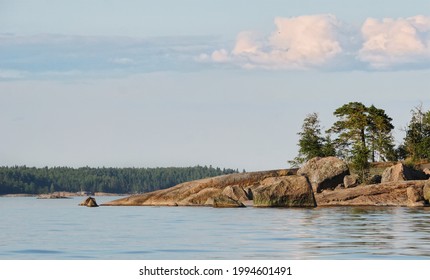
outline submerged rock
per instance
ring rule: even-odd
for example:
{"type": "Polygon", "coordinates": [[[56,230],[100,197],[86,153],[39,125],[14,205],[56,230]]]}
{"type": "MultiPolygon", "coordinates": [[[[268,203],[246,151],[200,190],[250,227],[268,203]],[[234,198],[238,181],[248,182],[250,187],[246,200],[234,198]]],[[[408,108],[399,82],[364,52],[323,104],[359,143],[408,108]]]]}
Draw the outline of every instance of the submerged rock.
{"type": "Polygon", "coordinates": [[[286,176],[274,178],[268,178],[262,181],[260,186],[254,189],[254,206],[259,207],[315,207],[316,205],[311,185],[306,177],[294,175],[292,176],[286,176]]]}
{"type": "Polygon", "coordinates": [[[346,163],[340,159],[333,157],[327,157],[323,158],[317,157],[312,159],[307,162],[297,171],[297,175],[302,175],[307,177],[312,185],[313,191],[318,193],[325,189],[334,189],[339,185],[343,183],[344,177],[349,174],[349,169],[346,163]]]}
{"type": "Polygon", "coordinates": [[[95,198],[91,197],[86,198],[83,202],[82,202],[78,205],[81,206],[94,207],[98,207],[98,203],[97,205],[95,198]]]}

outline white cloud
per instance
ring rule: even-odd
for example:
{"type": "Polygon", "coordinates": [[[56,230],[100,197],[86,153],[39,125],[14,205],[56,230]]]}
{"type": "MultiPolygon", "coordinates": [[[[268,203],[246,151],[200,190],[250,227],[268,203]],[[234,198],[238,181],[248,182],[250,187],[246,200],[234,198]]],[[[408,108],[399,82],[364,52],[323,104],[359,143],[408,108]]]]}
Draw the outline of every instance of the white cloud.
{"type": "Polygon", "coordinates": [[[289,18],[276,18],[275,21],[276,30],[268,37],[262,38],[255,33],[249,31],[239,33],[233,50],[229,53],[224,49],[213,52],[212,57],[214,62],[232,62],[243,67],[257,67],[271,69],[304,69],[324,66],[328,64],[335,58],[343,52],[343,44],[347,42],[342,35],[346,29],[346,25],[337,20],[335,16],[331,15],[312,15],[289,18]]]}
{"type": "Polygon", "coordinates": [[[355,28],[337,19],[334,15],[324,14],[283,18],[279,17],[275,19],[275,31],[269,35],[261,36],[251,31],[245,31],[238,34],[231,52],[224,49],[215,50],[198,61],[210,61],[218,63],[234,64],[244,68],[285,69],[365,69],[382,70],[430,68],[430,17],[422,16],[395,19],[389,18],[381,20],[370,18],[366,19],[360,28],[355,28]]]}
{"type": "Polygon", "coordinates": [[[211,58],[213,61],[218,62],[227,62],[229,61],[229,57],[228,52],[224,49],[220,49],[222,50],[217,50],[212,53],[211,58]]]}
{"type": "Polygon", "coordinates": [[[416,17],[394,19],[388,18],[381,20],[370,18],[365,21],[361,30],[364,41],[361,49],[359,52],[359,59],[368,63],[371,67],[384,69],[407,64],[425,64],[430,65],[430,18],[423,16],[414,16],[416,17]]]}

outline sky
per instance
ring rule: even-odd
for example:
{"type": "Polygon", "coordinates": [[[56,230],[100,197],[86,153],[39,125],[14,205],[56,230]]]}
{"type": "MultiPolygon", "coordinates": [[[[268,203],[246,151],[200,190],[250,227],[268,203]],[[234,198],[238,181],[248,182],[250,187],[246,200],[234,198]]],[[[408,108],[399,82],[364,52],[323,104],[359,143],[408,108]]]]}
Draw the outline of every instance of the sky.
{"type": "Polygon", "coordinates": [[[0,0],[0,165],[65,166],[157,167],[207,165],[251,171],[285,168],[297,154],[298,133],[307,114],[318,112],[323,129],[328,129],[335,120],[333,111],[347,102],[356,101],[384,109],[393,120],[396,143],[400,143],[404,136],[403,129],[410,119],[410,110],[421,104],[425,110],[430,110],[430,2],[419,0],[401,1],[389,0],[283,0],[248,1],[162,0],[123,1],[115,0],[72,1],[60,0],[0,0]]]}

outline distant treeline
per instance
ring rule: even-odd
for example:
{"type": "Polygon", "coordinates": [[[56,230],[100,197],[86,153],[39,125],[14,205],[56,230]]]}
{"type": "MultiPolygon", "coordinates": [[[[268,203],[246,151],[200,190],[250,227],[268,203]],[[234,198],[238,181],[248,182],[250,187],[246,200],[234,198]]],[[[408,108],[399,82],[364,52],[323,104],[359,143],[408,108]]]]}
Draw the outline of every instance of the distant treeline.
{"type": "Polygon", "coordinates": [[[58,191],[71,192],[87,191],[92,192],[123,193],[142,193],[170,187],[183,182],[226,174],[236,173],[239,170],[227,169],[223,169],[204,166],[187,167],[181,168],[176,167],[162,168],[93,168],[89,167],[75,168],[64,167],[40,168],[21,166],[16,166],[12,167],[0,167],[0,194],[40,194],[58,191]]]}

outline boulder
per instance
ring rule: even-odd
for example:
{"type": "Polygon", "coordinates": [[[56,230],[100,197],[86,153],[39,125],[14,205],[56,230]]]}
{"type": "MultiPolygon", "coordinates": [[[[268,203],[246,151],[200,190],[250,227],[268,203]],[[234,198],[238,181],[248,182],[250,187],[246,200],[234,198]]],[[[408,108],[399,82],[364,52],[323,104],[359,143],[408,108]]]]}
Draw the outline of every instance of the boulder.
{"type": "Polygon", "coordinates": [[[213,207],[218,208],[228,208],[245,207],[245,205],[241,202],[225,195],[222,194],[214,198],[213,199],[213,207]]]}
{"type": "Polygon", "coordinates": [[[343,182],[344,177],[349,174],[349,168],[345,162],[335,157],[327,157],[323,158],[317,157],[312,159],[307,162],[297,171],[297,175],[306,176],[309,180],[312,186],[314,192],[318,193],[325,189],[333,189],[343,182]]]}
{"type": "Polygon", "coordinates": [[[413,207],[419,206],[423,206],[426,204],[425,203],[423,195],[423,187],[412,186],[407,188],[408,206],[413,207]]]}
{"type": "Polygon", "coordinates": [[[430,169],[428,168],[424,168],[426,169],[423,169],[424,174],[426,174],[429,178],[430,174],[430,169]]]}
{"type": "Polygon", "coordinates": [[[91,197],[89,197],[84,200],[84,201],[79,204],[81,206],[94,207],[98,207],[98,203],[97,205],[95,198],[91,197]]]}
{"type": "Polygon", "coordinates": [[[390,182],[394,182],[412,180],[426,180],[427,176],[422,171],[413,169],[413,168],[407,166],[402,163],[399,163],[395,165],[384,170],[383,174],[382,175],[381,183],[390,182]]]}
{"type": "MultiPolygon", "coordinates": [[[[315,198],[318,206],[423,206],[422,203],[420,191],[424,188],[426,181],[420,180],[415,180],[413,181],[392,182],[370,185],[361,185],[354,188],[343,189],[332,191],[328,191],[315,194],[315,198]]],[[[424,191],[421,191],[423,198],[424,200],[424,191]]]]}
{"type": "Polygon", "coordinates": [[[425,201],[430,202],[430,181],[428,180],[425,184],[423,188],[423,196],[424,200],[427,200],[425,201]]]}
{"type": "Polygon", "coordinates": [[[294,175],[292,176],[285,176],[273,178],[268,178],[262,181],[260,186],[253,190],[254,200],[254,207],[315,207],[316,205],[312,188],[307,178],[303,176],[294,175]]]}
{"type": "MultiPolygon", "coordinates": [[[[237,185],[233,185],[235,186],[228,186],[222,191],[222,195],[224,195],[238,201],[246,201],[252,199],[252,195],[251,198],[250,195],[241,187],[237,185]]],[[[251,193],[252,194],[252,190],[251,193]]]]}
{"type": "Polygon", "coordinates": [[[346,175],[343,180],[343,184],[345,188],[350,188],[355,187],[359,184],[358,179],[358,175],[353,174],[355,175],[346,175]]]}

